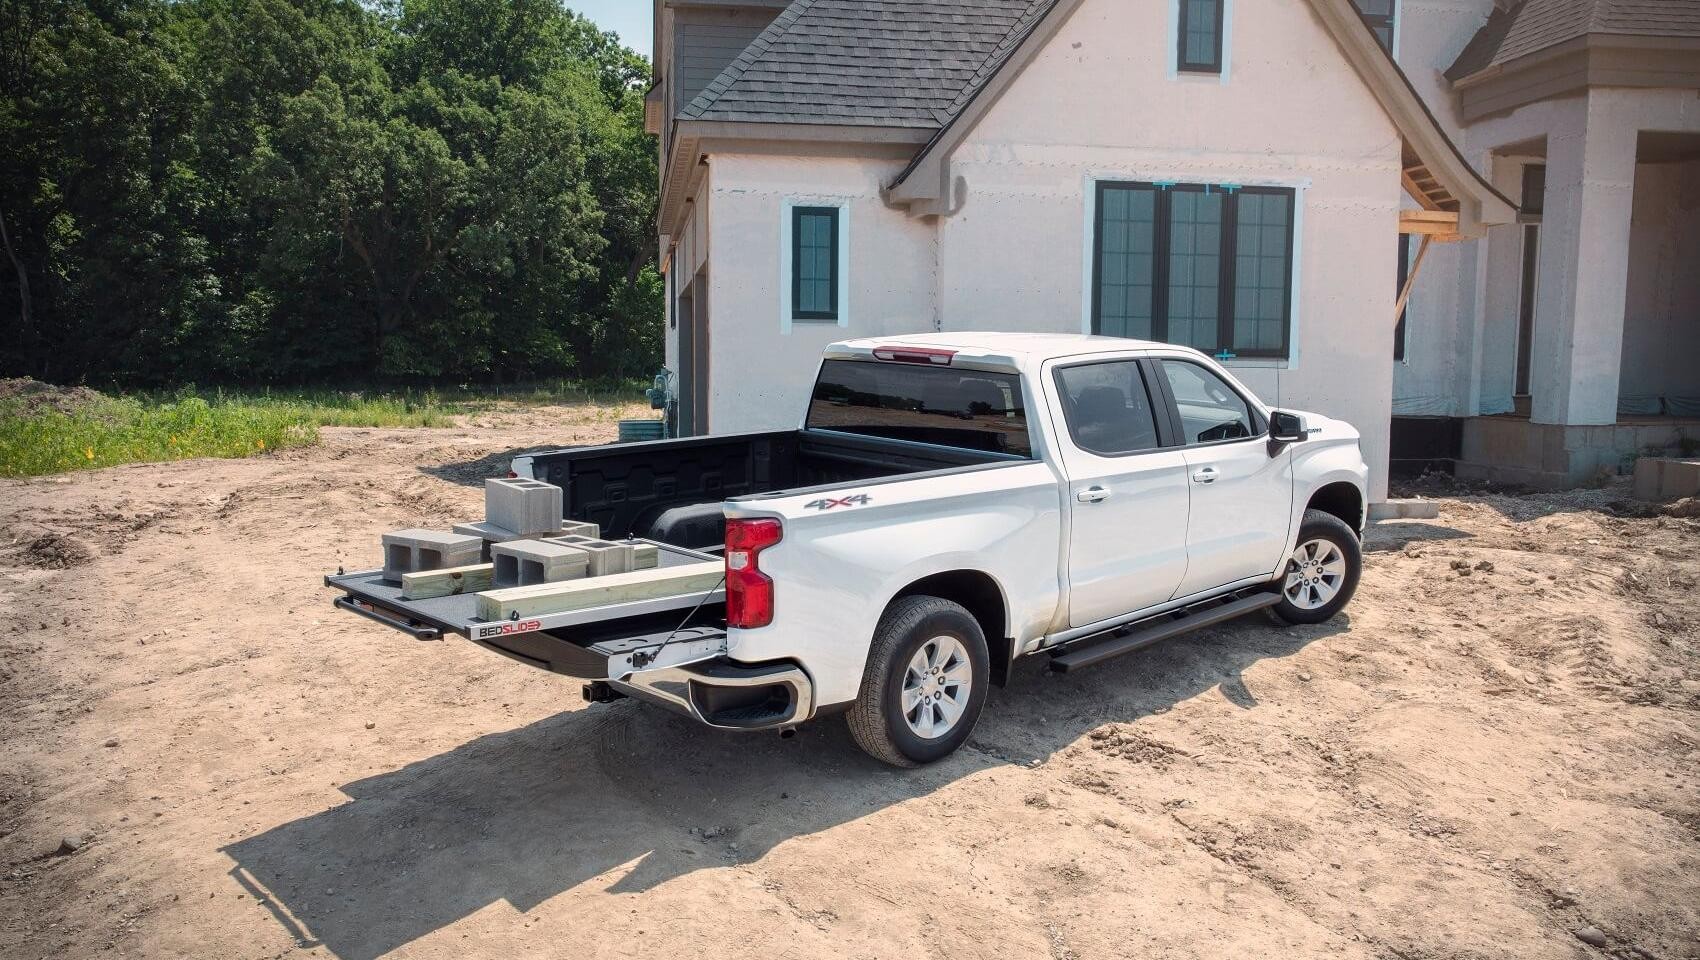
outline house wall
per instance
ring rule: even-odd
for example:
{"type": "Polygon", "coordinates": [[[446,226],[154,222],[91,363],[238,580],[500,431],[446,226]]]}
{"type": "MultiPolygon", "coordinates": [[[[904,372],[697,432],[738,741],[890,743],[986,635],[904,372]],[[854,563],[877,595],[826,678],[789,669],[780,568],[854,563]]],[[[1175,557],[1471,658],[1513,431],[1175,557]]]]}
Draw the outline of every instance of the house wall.
{"type": "MultiPolygon", "coordinates": [[[[1480,361],[1471,346],[1477,321],[1474,289],[1483,243],[1466,242],[1430,245],[1406,306],[1406,347],[1404,360],[1395,364],[1392,413],[1397,416],[1464,416],[1476,413],[1473,380],[1480,361]]],[[[1493,6],[1492,0],[1399,0],[1396,59],[1444,129],[1457,142],[1462,142],[1460,125],[1451,106],[1451,93],[1443,74],[1486,19],[1493,6]]],[[[1403,206],[1415,209],[1416,202],[1405,196],[1403,206]]]]}
{"type": "MultiPolygon", "coordinates": [[[[1628,297],[1631,203],[1634,192],[1637,133],[1643,130],[1690,132],[1700,130],[1700,101],[1686,90],[1596,87],[1580,94],[1535,103],[1470,124],[1463,149],[1467,158],[1487,170],[1496,154],[1519,152],[1525,144],[1543,141],[1547,170],[1546,199],[1541,234],[1531,370],[1532,419],[1540,423],[1594,425],[1615,423],[1620,392],[1625,308],[1628,297]]],[[[1480,349],[1482,412],[1496,412],[1489,401],[1499,394],[1491,379],[1513,362],[1514,355],[1498,357],[1493,345],[1506,341],[1503,324],[1515,325],[1516,274],[1511,270],[1490,268],[1512,262],[1500,254],[1521,240],[1497,229],[1488,242],[1497,245],[1479,276],[1474,295],[1475,303],[1510,302],[1511,310],[1484,309],[1475,344],[1460,342],[1459,349],[1480,349]]]]}
{"type": "Polygon", "coordinates": [[[672,66],[669,91],[672,99],[667,116],[674,116],[746,48],[777,15],[778,10],[743,8],[710,9],[693,7],[672,9],[671,16],[675,32],[671,46],[672,66]]]}
{"type": "Polygon", "coordinates": [[[887,207],[879,197],[879,186],[896,175],[903,162],[849,157],[805,157],[758,154],[715,153],[711,158],[709,245],[715,252],[710,284],[713,323],[710,422],[715,434],[793,427],[799,424],[823,346],[838,339],[935,330],[935,230],[932,223],[887,207]],[[781,273],[789,258],[782,250],[781,235],[787,203],[844,203],[848,224],[848,301],[839,305],[848,314],[845,323],[785,321],[781,314],[781,273]]]}
{"type": "Polygon", "coordinates": [[[1700,413],[1700,159],[1681,162],[1643,163],[1636,166],[1630,233],[1628,287],[1619,390],[1623,397],[1686,397],[1700,413]]]}
{"type": "Polygon", "coordinates": [[[1268,402],[1343,417],[1360,429],[1372,471],[1372,499],[1385,499],[1401,138],[1303,0],[1232,3],[1227,78],[1167,75],[1172,33],[1152,29],[1148,8],[1115,0],[1087,0],[986,114],[953,156],[952,174],[965,182],[965,205],[939,224],[939,313],[945,329],[1080,331],[1089,329],[1092,182],[1099,178],[1280,185],[1298,187],[1292,349],[1286,361],[1231,361],[1236,373],[1268,402]],[[1327,103],[1326,111],[1295,107],[1327,103]]]}

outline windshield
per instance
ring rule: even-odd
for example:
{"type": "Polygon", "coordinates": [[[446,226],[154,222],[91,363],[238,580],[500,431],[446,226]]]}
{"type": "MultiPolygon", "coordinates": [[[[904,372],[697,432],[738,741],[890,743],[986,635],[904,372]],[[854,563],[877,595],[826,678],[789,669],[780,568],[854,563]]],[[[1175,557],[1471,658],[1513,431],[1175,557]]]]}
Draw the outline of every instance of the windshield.
{"type": "Polygon", "coordinates": [[[842,360],[824,361],[809,406],[806,427],[937,444],[1030,458],[1032,452],[1019,377],[1011,374],[956,369],[942,366],[842,360]]]}

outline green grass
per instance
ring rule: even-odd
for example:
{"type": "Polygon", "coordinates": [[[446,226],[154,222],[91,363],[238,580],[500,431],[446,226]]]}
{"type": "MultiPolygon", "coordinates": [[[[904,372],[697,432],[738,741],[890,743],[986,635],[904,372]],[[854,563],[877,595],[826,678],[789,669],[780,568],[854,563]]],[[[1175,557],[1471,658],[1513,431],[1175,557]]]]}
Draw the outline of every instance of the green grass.
{"type": "Polygon", "coordinates": [[[173,393],[145,393],[99,399],[64,411],[19,400],[0,401],[0,477],[33,476],[137,462],[159,462],[200,457],[240,457],[317,443],[321,426],[380,427],[438,427],[451,425],[455,414],[474,413],[505,405],[567,404],[593,406],[630,403],[642,396],[635,385],[622,383],[585,385],[559,383],[478,390],[471,387],[421,391],[272,390],[245,392],[179,390],[173,393]]]}

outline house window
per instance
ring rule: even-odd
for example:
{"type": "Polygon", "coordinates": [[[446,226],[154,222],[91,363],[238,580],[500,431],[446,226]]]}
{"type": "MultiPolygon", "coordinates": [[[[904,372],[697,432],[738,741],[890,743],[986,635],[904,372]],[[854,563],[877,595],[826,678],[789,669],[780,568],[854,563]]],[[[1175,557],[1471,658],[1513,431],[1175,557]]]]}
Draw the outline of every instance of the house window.
{"type": "Polygon", "coordinates": [[[792,208],[792,319],[837,321],[839,316],[838,303],[838,255],[840,210],[835,207],[811,207],[799,206],[792,208]]]}
{"type": "Polygon", "coordinates": [[[1093,333],[1184,344],[1219,356],[1284,357],[1288,352],[1295,192],[1289,188],[1107,182],[1098,184],[1094,258],[1093,333]]]}
{"type": "Polygon", "coordinates": [[[1184,72],[1220,73],[1222,69],[1222,55],[1225,0],[1178,0],[1179,6],[1177,69],[1184,72]]]}
{"type": "Polygon", "coordinates": [[[1355,0],[1356,6],[1362,18],[1385,50],[1391,52],[1393,45],[1396,0],[1355,0]]]}

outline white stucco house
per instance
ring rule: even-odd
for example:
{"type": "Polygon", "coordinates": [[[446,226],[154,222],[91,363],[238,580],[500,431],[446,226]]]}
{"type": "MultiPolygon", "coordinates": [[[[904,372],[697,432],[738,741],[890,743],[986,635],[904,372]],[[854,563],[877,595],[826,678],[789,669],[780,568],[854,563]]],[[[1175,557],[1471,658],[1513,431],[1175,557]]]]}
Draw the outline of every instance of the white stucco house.
{"type": "MultiPolygon", "coordinates": [[[[1330,0],[655,0],[655,83],[645,103],[661,154],[660,242],[668,292],[667,364],[679,377],[678,432],[732,433],[794,426],[823,345],[836,339],[937,330],[1083,331],[1189,343],[1219,357],[1270,403],[1339,415],[1362,430],[1374,499],[1384,499],[1397,436],[1410,436],[1415,454],[1473,470],[1466,453],[1507,459],[1552,445],[1543,432],[1617,421],[1620,363],[1631,364],[1624,291],[1638,290],[1657,326],[1662,380],[1626,378],[1638,395],[1678,398],[1700,393],[1700,364],[1667,361],[1673,339],[1698,350],[1692,261],[1656,267],[1641,288],[1626,278],[1632,204],[1626,183],[1652,164],[1648,190],[1697,193],[1689,138],[1700,133],[1695,50],[1664,62],[1658,87],[1594,89],[1594,80],[1623,77],[1582,64],[1580,91],[1565,76],[1524,84],[1507,68],[1554,30],[1520,19],[1527,7],[1608,5],[1614,0],[1530,0],[1503,10],[1483,0],[1330,0]],[[1519,327],[1522,252],[1531,216],[1545,216],[1533,322],[1519,327]],[[1543,156],[1551,165],[1543,214],[1518,213],[1526,170],[1543,156]],[[1609,183],[1589,180],[1597,155],[1610,158],[1609,183]]],[[[1693,252],[1693,213],[1639,230],[1637,243],[1693,252]]],[[[1515,479],[1553,481],[1556,473],[1540,465],[1515,479]]],[[[1700,36],[1700,4],[1663,0],[1689,12],[1700,36]]]]}

